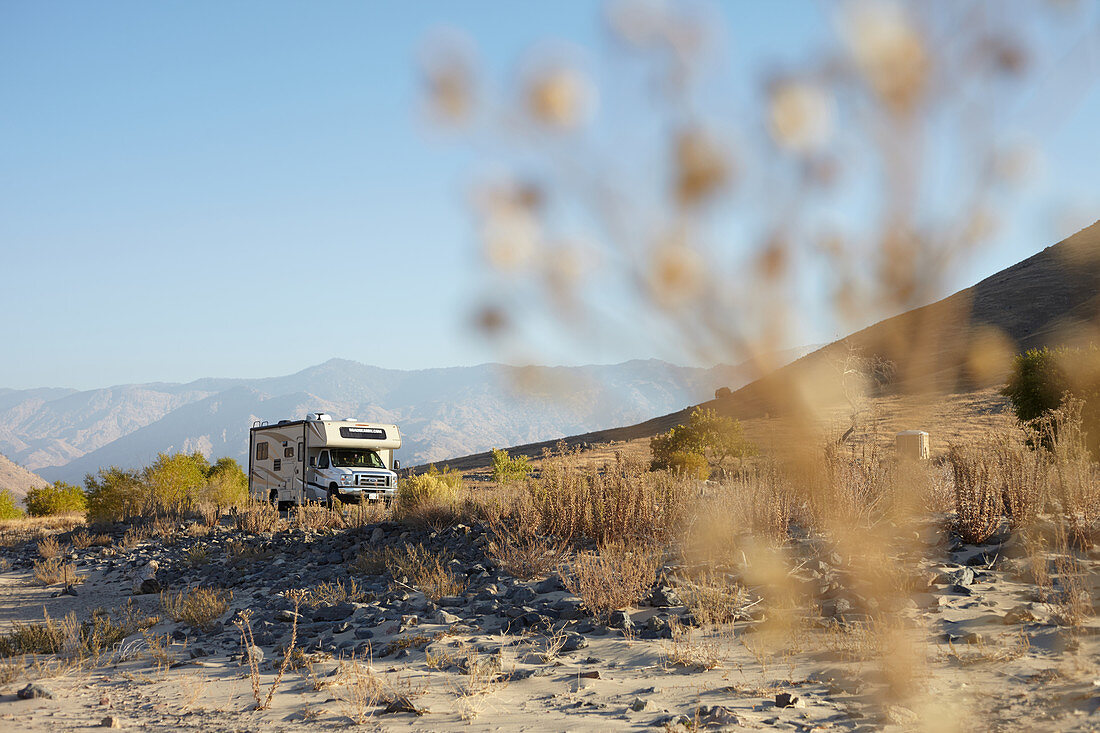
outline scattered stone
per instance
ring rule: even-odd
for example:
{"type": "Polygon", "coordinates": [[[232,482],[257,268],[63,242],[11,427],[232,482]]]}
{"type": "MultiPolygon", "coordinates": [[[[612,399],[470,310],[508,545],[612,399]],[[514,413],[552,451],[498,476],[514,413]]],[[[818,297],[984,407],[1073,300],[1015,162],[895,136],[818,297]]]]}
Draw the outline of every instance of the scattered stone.
{"type": "Polygon", "coordinates": [[[16,692],[19,699],[35,699],[39,698],[52,699],[54,696],[50,690],[36,683],[30,683],[16,692]]]}
{"type": "Polygon", "coordinates": [[[610,616],[608,622],[609,628],[626,630],[631,629],[634,625],[628,611],[622,610],[615,610],[610,616]]]}
{"type": "Polygon", "coordinates": [[[259,664],[263,662],[265,657],[263,649],[254,645],[246,648],[241,655],[241,660],[242,664],[259,664]]]}
{"type": "Polygon", "coordinates": [[[425,711],[417,708],[408,696],[397,696],[394,700],[389,703],[384,710],[382,714],[399,714],[406,713],[413,714],[418,716],[423,715],[425,711]]]}
{"type": "Polygon", "coordinates": [[[646,710],[649,705],[648,701],[640,697],[636,697],[630,706],[630,710],[636,712],[640,712],[646,710]]]}
{"type": "Polygon", "coordinates": [[[568,633],[558,653],[571,653],[588,646],[588,640],[582,635],[578,633],[568,633]]]}
{"type": "Polygon", "coordinates": [[[650,595],[648,601],[651,606],[663,608],[666,607],[675,607],[683,605],[681,601],[673,588],[669,586],[660,586],[655,588],[650,595]]]}
{"type": "Polygon", "coordinates": [[[535,586],[535,592],[542,594],[564,591],[567,590],[560,577],[557,573],[553,573],[535,586]]]}
{"type": "Polygon", "coordinates": [[[599,670],[589,670],[591,671],[586,671],[579,674],[579,677],[583,679],[601,679],[601,675],[599,670]]]}
{"type": "Polygon", "coordinates": [[[735,726],[741,724],[735,713],[730,709],[720,705],[713,706],[701,706],[696,712],[696,717],[704,727],[735,726]]]}
{"type": "Polygon", "coordinates": [[[99,727],[111,728],[116,729],[121,728],[121,721],[117,717],[108,715],[100,721],[99,727]]]}
{"type": "Polygon", "coordinates": [[[799,697],[793,695],[790,693],[784,692],[775,694],[775,705],[777,708],[800,707],[805,707],[804,701],[799,697]]]}
{"type": "Polygon", "coordinates": [[[440,624],[452,625],[461,622],[461,617],[441,609],[439,609],[436,613],[433,619],[435,623],[440,624]]]}
{"type": "Polygon", "coordinates": [[[1003,623],[1007,625],[1035,622],[1036,618],[1030,609],[1025,603],[1012,608],[1007,611],[1002,619],[1003,623]]]}

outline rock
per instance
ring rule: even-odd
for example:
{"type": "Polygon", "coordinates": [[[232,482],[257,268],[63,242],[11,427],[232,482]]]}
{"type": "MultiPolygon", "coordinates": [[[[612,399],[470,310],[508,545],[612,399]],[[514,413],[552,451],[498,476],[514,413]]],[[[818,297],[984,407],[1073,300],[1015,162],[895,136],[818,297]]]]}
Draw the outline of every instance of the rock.
{"type": "Polygon", "coordinates": [[[242,664],[259,664],[263,662],[265,657],[264,652],[259,646],[249,646],[241,653],[241,660],[242,664]]]}
{"type": "Polygon", "coordinates": [[[512,602],[517,605],[525,605],[536,599],[537,593],[533,590],[525,586],[520,586],[512,593],[509,599],[512,602]]]}
{"type": "Polygon", "coordinates": [[[646,710],[649,705],[648,701],[640,697],[636,697],[630,706],[630,710],[636,712],[640,712],[646,710]]]}
{"type": "Polygon", "coordinates": [[[632,629],[634,625],[629,613],[624,610],[616,610],[610,615],[608,623],[609,628],[627,630],[632,629]]]}
{"type": "Polygon", "coordinates": [[[578,677],[582,679],[601,679],[601,675],[599,670],[590,670],[579,674],[578,677]]]}
{"type": "Polygon", "coordinates": [[[117,717],[108,715],[99,722],[99,727],[112,728],[117,729],[122,727],[120,721],[117,717]]]}
{"type": "Polygon", "coordinates": [[[588,641],[583,635],[576,633],[567,634],[559,651],[561,653],[571,653],[588,646],[588,641]]]}
{"type": "Polygon", "coordinates": [[[356,607],[353,603],[347,602],[343,602],[330,606],[323,606],[314,610],[313,615],[313,621],[323,621],[330,622],[341,621],[352,615],[355,611],[356,607]]]}
{"type": "Polygon", "coordinates": [[[650,605],[656,607],[675,607],[683,605],[674,589],[669,586],[659,586],[653,590],[648,599],[650,605]]]}
{"type": "Polygon", "coordinates": [[[1030,609],[1025,603],[1012,608],[1007,611],[1001,621],[1006,625],[1035,622],[1036,618],[1030,609]]]}
{"type": "Polygon", "coordinates": [[[535,592],[541,594],[564,591],[566,590],[561,578],[557,573],[553,573],[544,580],[535,585],[535,592]]]}
{"type": "Polygon", "coordinates": [[[274,620],[287,623],[291,623],[301,618],[301,614],[296,613],[288,609],[284,609],[275,613],[274,620]]]}
{"type": "Polygon", "coordinates": [[[417,708],[408,696],[401,695],[394,698],[384,709],[383,714],[393,714],[410,713],[418,716],[423,715],[425,711],[417,708]]]}
{"type": "Polygon", "coordinates": [[[16,692],[18,699],[35,699],[39,698],[52,699],[54,696],[50,690],[36,683],[30,683],[16,692]]]}
{"type": "Polygon", "coordinates": [[[433,619],[435,623],[451,625],[461,622],[461,617],[441,609],[439,609],[436,613],[433,619]]]}
{"type": "Polygon", "coordinates": [[[150,560],[144,565],[136,570],[132,576],[132,589],[134,594],[159,593],[162,589],[160,583],[156,581],[156,575],[159,565],[156,560],[150,560]]]}
{"type": "Polygon", "coordinates": [[[376,527],[372,533],[370,539],[370,543],[374,545],[380,544],[384,539],[385,534],[381,527],[376,527]]]}
{"type": "Polygon", "coordinates": [[[963,567],[951,573],[951,578],[954,584],[960,586],[970,586],[975,580],[975,571],[970,567],[963,567]]]}
{"type": "Polygon", "coordinates": [[[736,726],[741,723],[733,711],[721,705],[715,705],[713,706],[701,706],[696,712],[696,717],[704,727],[736,726]]]}
{"type": "Polygon", "coordinates": [[[805,705],[804,701],[800,698],[791,694],[791,693],[784,692],[775,694],[775,705],[777,708],[800,707],[804,707],[805,705]]]}
{"type": "Polygon", "coordinates": [[[907,726],[911,726],[917,723],[919,719],[916,713],[910,709],[900,705],[887,705],[884,711],[884,717],[886,722],[897,725],[907,726]]]}

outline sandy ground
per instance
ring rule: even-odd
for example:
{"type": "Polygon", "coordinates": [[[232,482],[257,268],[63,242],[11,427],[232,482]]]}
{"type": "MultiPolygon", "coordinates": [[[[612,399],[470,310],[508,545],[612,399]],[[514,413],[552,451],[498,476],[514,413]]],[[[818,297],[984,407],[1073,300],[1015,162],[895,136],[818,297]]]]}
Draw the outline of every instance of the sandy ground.
{"type": "MultiPolygon", "coordinates": [[[[1015,561],[993,571],[980,568],[968,594],[943,583],[915,596],[913,605],[896,614],[902,641],[888,649],[858,625],[839,631],[808,622],[772,641],[751,622],[691,631],[677,640],[641,640],[616,629],[587,636],[588,646],[569,653],[555,653],[553,634],[497,635],[481,632],[469,618],[454,624],[384,622],[373,629],[375,651],[398,639],[411,640],[407,657],[342,662],[318,653],[309,664],[285,674],[268,710],[255,710],[252,683],[234,648],[191,660],[190,650],[208,642],[199,635],[171,645],[159,660],[139,634],[95,663],[36,666],[27,658],[28,668],[0,687],[0,730],[53,731],[95,728],[109,715],[123,728],[146,730],[330,730],[359,724],[382,730],[595,730],[692,729],[873,730],[1100,730],[1100,624],[1092,617],[1077,629],[1056,625],[1015,561]],[[15,693],[37,675],[53,698],[18,700],[15,693]],[[900,673],[909,680],[907,697],[892,699],[886,689],[900,673]],[[404,698],[422,714],[384,711],[388,702],[404,698]],[[776,707],[776,694],[796,695],[796,706],[776,707]],[[1013,619],[1008,611],[1023,608],[1034,618],[1013,619]]],[[[126,582],[92,571],[78,588],[79,596],[56,596],[57,589],[29,586],[26,573],[0,574],[0,622],[7,631],[13,622],[86,613],[95,606],[117,607],[131,598],[126,582]]],[[[965,547],[928,571],[954,574],[980,549],[965,547]]],[[[270,651],[258,681],[265,698],[275,676],[270,651]]],[[[132,597],[150,613],[159,609],[155,594],[132,597]]],[[[639,608],[633,620],[642,626],[655,609],[639,608]]],[[[162,623],[148,631],[163,635],[176,627],[162,623]]]]}

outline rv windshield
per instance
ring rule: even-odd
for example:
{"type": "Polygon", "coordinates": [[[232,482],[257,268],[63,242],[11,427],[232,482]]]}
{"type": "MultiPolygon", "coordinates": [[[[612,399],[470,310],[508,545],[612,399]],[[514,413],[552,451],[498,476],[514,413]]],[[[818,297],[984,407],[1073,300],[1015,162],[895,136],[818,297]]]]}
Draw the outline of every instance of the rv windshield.
{"type": "Polygon", "coordinates": [[[375,451],[359,449],[332,449],[331,454],[332,466],[350,468],[385,468],[384,463],[375,451]]]}

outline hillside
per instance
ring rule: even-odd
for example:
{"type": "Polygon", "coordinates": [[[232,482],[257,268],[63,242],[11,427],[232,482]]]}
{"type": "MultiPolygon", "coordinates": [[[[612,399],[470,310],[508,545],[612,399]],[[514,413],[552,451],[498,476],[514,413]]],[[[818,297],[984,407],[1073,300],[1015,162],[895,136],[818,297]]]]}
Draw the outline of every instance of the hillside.
{"type": "MultiPolygon", "coordinates": [[[[1003,383],[1013,355],[1035,347],[1088,342],[1100,325],[1100,221],[1037,254],[944,299],[882,321],[817,350],[737,390],[724,399],[704,401],[701,405],[742,420],[793,414],[815,418],[819,423],[837,418],[845,401],[838,387],[837,366],[853,346],[863,354],[889,360],[897,366],[897,377],[886,389],[886,395],[934,398],[980,392],[989,396],[987,403],[975,408],[975,414],[1001,414],[1006,407],[989,387],[1003,383]]],[[[687,408],[624,427],[575,435],[563,440],[570,447],[633,441],[654,436],[686,421],[693,407],[687,408]]],[[[463,456],[443,464],[459,470],[471,470],[488,464],[489,453],[463,456]]],[[[556,440],[515,446],[511,452],[534,457],[555,446],[556,440]]]]}
{"type": "Polygon", "coordinates": [[[0,454],[0,490],[9,490],[17,499],[22,499],[29,489],[44,485],[48,483],[41,477],[31,472],[0,454]]]}
{"type": "MultiPolygon", "coordinates": [[[[654,360],[585,367],[513,367],[496,364],[411,371],[387,370],[338,358],[291,375],[253,379],[202,379],[186,384],[154,383],[81,391],[66,389],[0,390],[0,450],[17,462],[49,478],[80,482],[84,475],[106,465],[134,466],[147,463],[162,451],[195,451],[244,459],[248,428],[254,420],[276,420],[322,410],[337,416],[398,423],[406,437],[401,457],[407,463],[434,461],[498,446],[549,439],[618,425],[684,407],[713,395],[718,386],[737,388],[755,376],[748,367],[718,366],[709,369],[681,367],[654,360]]],[[[805,351],[791,352],[787,361],[805,351]]]]}

